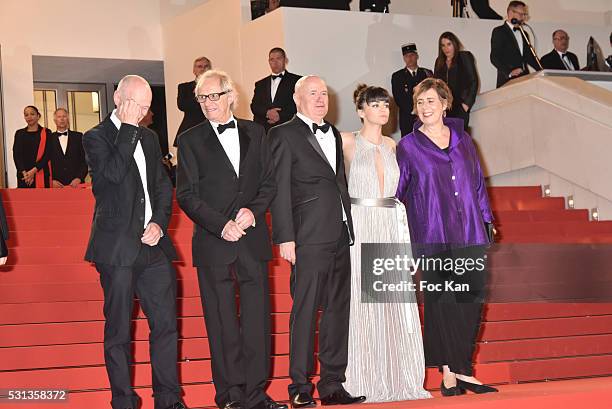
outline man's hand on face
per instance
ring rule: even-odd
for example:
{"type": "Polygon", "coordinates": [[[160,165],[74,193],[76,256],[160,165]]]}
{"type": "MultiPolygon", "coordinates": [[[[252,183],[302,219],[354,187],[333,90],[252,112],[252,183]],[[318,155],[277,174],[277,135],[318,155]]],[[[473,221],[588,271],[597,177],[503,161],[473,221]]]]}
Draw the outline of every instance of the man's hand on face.
{"type": "Polygon", "coordinates": [[[142,107],[138,104],[132,99],[126,99],[121,103],[117,109],[116,115],[121,122],[135,126],[138,126],[139,121],[142,119],[142,107]]]}

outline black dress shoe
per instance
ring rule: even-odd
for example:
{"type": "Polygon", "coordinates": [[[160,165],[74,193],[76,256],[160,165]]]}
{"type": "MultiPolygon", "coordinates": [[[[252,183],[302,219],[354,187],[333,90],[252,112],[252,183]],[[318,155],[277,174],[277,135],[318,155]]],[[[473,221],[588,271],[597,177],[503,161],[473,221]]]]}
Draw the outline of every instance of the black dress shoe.
{"type": "MultiPolygon", "coordinates": [[[[447,396],[445,397],[452,396],[458,396],[464,394],[465,394],[465,390],[464,390],[457,385],[458,386],[455,386],[448,388],[444,385],[444,381],[442,379],[441,386],[441,392],[442,396],[447,396]]],[[[457,380],[457,384],[459,383],[459,380],[457,380]]]]}
{"type": "Polygon", "coordinates": [[[293,409],[304,408],[311,408],[316,407],[316,403],[311,394],[306,392],[302,392],[292,396],[290,400],[291,405],[293,409]]]}
{"type": "Polygon", "coordinates": [[[364,396],[351,396],[346,390],[342,389],[338,389],[338,390],[329,395],[321,398],[321,405],[346,405],[360,403],[364,402],[367,398],[364,396]]]}
{"type": "Polygon", "coordinates": [[[223,409],[242,409],[242,406],[240,401],[229,401],[224,405],[223,409]]]}
{"type": "Polygon", "coordinates": [[[457,379],[457,385],[462,388],[468,390],[477,394],[481,394],[494,392],[498,392],[498,389],[495,388],[487,385],[482,384],[476,384],[469,382],[463,381],[459,379],[457,379]]]}
{"type": "Polygon", "coordinates": [[[281,403],[277,402],[270,398],[266,398],[264,402],[265,408],[266,409],[288,409],[288,405],[281,403]]]}

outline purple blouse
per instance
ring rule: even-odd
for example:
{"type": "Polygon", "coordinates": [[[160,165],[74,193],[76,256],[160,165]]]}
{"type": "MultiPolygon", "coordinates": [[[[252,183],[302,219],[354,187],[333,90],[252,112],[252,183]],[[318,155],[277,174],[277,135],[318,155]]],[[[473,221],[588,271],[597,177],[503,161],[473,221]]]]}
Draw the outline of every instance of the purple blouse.
{"type": "Polygon", "coordinates": [[[400,170],[400,177],[396,195],[406,206],[412,242],[416,244],[437,244],[446,243],[462,245],[473,245],[488,243],[484,222],[492,222],[493,218],[484,179],[474,144],[469,134],[463,130],[463,120],[444,117],[444,124],[449,127],[451,132],[448,153],[436,146],[425,134],[418,130],[421,124],[419,120],[415,125],[414,131],[401,139],[397,146],[397,158],[400,170]]]}

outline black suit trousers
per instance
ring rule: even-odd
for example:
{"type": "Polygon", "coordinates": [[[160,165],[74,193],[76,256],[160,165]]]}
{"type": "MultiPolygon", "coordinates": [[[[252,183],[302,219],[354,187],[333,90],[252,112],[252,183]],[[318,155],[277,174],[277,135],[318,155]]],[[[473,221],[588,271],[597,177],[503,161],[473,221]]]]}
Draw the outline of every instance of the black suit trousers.
{"type": "Polygon", "coordinates": [[[197,270],[201,297],[210,350],[213,381],[216,391],[215,402],[221,408],[230,401],[240,401],[244,409],[249,409],[266,399],[265,388],[270,369],[270,302],[267,261],[256,259],[246,251],[239,251],[237,261],[228,265],[199,266],[197,270]],[[240,299],[240,316],[238,317],[236,305],[236,281],[239,289],[240,299]]]}
{"type": "Polygon", "coordinates": [[[304,392],[312,393],[312,384],[310,380],[314,371],[314,340],[318,310],[322,310],[319,326],[319,346],[320,380],[317,385],[319,396],[324,397],[341,388],[345,378],[348,356],[348,343],[350,300],[350,261],[348,228],[343,225],[341,237],[337,241],[328,244],[296,245],[296,263],[292,270],[291,279],[291,292],[293,303],[290,320],[290,375],[292,382],[288,388],[290,396],[304,392]]]}
{"type": "Polygon", "coordinates": [[[104,314],[106,319],[104,333],[104,351],[106,367],[112,392],[112,409],[137,408],[139,399],[131,387],[131,326],[134,292],[139,297],[140,305],[146,316],[151,331],[149,339],[152,370],[152,383],[156,409],[166,408],[180,400],[177,370],[176,275],[174,269],[162,250],[157,246],[150,246],[143,244],[134,265],[130,267],[122,267],[99,263],[96,264],[104,294],[104,314]]]}

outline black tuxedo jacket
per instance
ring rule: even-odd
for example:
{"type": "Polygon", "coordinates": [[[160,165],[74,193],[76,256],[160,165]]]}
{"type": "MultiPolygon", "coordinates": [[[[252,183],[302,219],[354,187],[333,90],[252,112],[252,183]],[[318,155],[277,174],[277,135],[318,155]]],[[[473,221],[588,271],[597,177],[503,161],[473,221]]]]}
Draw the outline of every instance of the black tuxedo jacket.
{"type": "Polygon", "coordinates": [[[254,257],[261,260],[269,260],[272,256],[269,232],[266,220],[266,212],[276,192],[276,186],[269,148],[264,141],[265,131],[261,126],[251,121],[236,119],[240,145],[240,157],[239,172],[237,176],[231,163],[209,121],[205,121],[182,134],[179,139],[176,195],[180,206],[194,223],[194,233],[192,241],[193,262],[195,266],[222,264],[229,264],[235,261],[240,251],[248,251],[254,257]],[[248,208],[254,213],[256,225],[246,230],[246,234],[237,242],[229,242],[221,238],[221,234],[227,222],[236,218],[237,212],[242,208],[248,208]]]}
{"type": "Polygon", "coordinates": [[[295,116],[292,120],[284,124],[271,128],[268,135],[275,165],[278,191],[271,207],[274,242],[278,244],[293,241],[297,244],[318,244],[336,242],[340,239],[342,224],[342,205],[347,216],[350,236],[354,238],[349,195],[345,174],[341,138],[339,132],[332,126],[336,142],[336,173],[331,167],[326,158],[324,153],[311,130],[299,117],[295,116]]]}
{"type": "MultiPolygon", "coordinates": [[[[192,81],[188,82],[178,84],[177,101],[177,107],[185,114],[177,132],[177,136],[186,130],[204,121],[205,117],[203,113],[200,105],[195,98],[194,92],[196,84],[196,81],[192,81]]],[[[174,146],[177,147],[177,140],[175,137],[174,146]]]]}
{"type": "Polygon", "coordinates": [[[293,97],[295,85],[301,76],[285,71],[285,74],[281,80],[275,95],[274,101],[271,100],[271,76],[268,76],[256,82],[255,85],[254,95],[250,106],[254,116],[254,121],[262,125],[267,130],[273,126],[279,125],[290,120],[297,112],[293,97]],[[267,111],[272,108],[282,108],[279,112],[280,121],[272,125],[267,122],[266,115],[267,111]]]}
{"type": "Polygon", "coordinates": [[[108,115],[104,121],[84,134],[83,144],[92,179],[92,189],[96,200],[92,227],[88,246],[85,257],[88,261],[116,266],[132,266],[140,250],[142,235],[144,231],[145,202],[143,186],[134,156],[138,141],[140,141],[146,158],[147,188],[153,213],[150,221],[158,224],[164,233],[158,244],[169,260],[176,259],[176,252],[168,236],[167,230],[172,208],[172,186],[161,160],[161,150],[155,133],[146,128],[123,124],[118,131],[108,115]]]}
{"type": "Polygon", "coordinates": [[[491,43],[490,61],[497,69],[497,87],[500,87],[510,80],[509,76],[512,70],[516,68],[522,68],[524,71],[523,75],[528,74],[527,64],[531,65],[536,71],[540,70],[536,60],[524,38],[522,39],[523,43],[523,54],[521,55],[518,43],[511,28],[505,22],[501,26],[495,27],[492,32],[491,43]]]}
{"type": "Polygon", "coordinates": [[[83,183],[88,171],[82,141],[82,133],[70,130],[68,133],[68,141],[65,154],[63,151],[59,139],[59,134],[56,132],[53,133],[50,148],[49,156],[52,173],[52,179],[56,180],[65,185],[70,184],[73,179],[78,178],[83,183]]]}
{"type": "MultiPolygon", "coordinates": [[[[545,55],[541,59],[541,63],[545,70],[546,69],[567,70],[567,69],[557,51],[554,48],[552,51],[545,55]]],[[[567,56],[576,70],[580,70],[578,58],[575,54],[568,51],[567,56]]]]}

